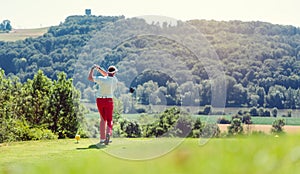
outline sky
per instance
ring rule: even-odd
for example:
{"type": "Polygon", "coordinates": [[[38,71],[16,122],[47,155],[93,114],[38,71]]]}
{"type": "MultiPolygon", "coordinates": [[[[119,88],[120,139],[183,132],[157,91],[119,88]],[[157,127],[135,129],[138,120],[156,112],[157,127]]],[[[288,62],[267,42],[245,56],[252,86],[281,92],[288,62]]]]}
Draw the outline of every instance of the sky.
{"type": "Polygon", "coordinates": [[[248,21],[258,21],[269,22],[274,24],[291,25],[298,27],[300,27],[300,0],[0,0],[0,22],[7,19],[11,21],[11,25],[16,29],[27,28],[37,28],[57,25],[65,20],[66,17],[73,15],[85,15],[85,9],[91,9],[93,15],[114,16],[124,15],[127,19],[128,18],[146,15],[157,15],[172,18],[183,21],[195,19],[201,19],[223,21],[235,20],[248,21]]]}

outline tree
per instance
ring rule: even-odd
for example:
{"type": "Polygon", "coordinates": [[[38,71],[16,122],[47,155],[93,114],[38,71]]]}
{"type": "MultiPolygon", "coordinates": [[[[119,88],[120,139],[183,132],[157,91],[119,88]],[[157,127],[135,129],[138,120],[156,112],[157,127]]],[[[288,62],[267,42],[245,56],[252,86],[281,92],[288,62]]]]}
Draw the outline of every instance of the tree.
{"type": "Polygon", "coordinates": [[[80,105],[79,101],[80,97],[80,93],[74,87],[72,83],[72,79],[67,79],[65,73],[59,73],[56,81],[54,81],[52,90],[51,91],[49,115],[51,115],[49,122],[49,128],[54,132],[58,134],[60,138],[70,137],[74,137],[79,127],[80,122],[83,118],[83,109],[80,105]]]}
{"type": "Polygon", "coordinates": [[[8,20],[3,20],[2,24],[1,22],[0,25],[0,32],[1,30],[4,31],[11,31],[12,29],[12,27],[10,23],[12,23],[8,20]]]}
{"type": "Polygon", "coordinates": [[[285,97],[284,95],[285,87],[279,85],[275,85],[275,86],[270,87],[270,89],[267,96],[267,106],[270,107],[277,107],[279,109],[283,109],[284,107],[284,103],[285,97]]]}
{"type": "Polygon", "coordinates": [[[138,86],[136,92],[136,97],[141,104],[145,104],[145,105],[149,104],[150,100],[149,100],[152,93],[154,92],[158,89],[158,85],[157,83],[152,81],[152,80],[149,81],[143,84],[138,86]]]}
{"type": "Polygon", "coordinates": [[[27,99],[26,104],[30,105],[30,107],[27,105],[26,111],[25,113],[25,117],[31,126],[43,125],[43,124],[47,123],[48,113],[50,94],[52,83],[50,79],[44,75],[43,71],[39,70],[32,80],[28,80],[25,84],[25,88],[24,90],[28,92],[28,96],[25,98],[27,99]]]}

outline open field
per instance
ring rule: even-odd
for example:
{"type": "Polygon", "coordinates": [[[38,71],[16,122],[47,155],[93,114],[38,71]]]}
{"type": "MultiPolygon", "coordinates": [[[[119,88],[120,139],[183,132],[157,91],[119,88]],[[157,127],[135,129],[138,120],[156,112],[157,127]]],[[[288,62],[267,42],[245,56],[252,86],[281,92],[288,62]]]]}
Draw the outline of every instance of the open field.
{"type": "MultiPolygon", "coordinates": [[[[171,173],[207,173],[220,173],[225,174],[229,173],[258,174],[268,174],[266,173],[279,174],[283,173],[287,174],[300,172],[300,146],[299,135],[287,135],[279,137],[267,136],[255,136],[235,138],[223,138],[211,139],[203,145],[199,145],[199,139],[186,139],[177,147],[166,154],[150,160],[135,161],[122,159],[111,155],[105,151],[115,148],[122,143],[123,149],[130,148],[136,139],[131,139],[124,141],[124,139],[114,139],[113,143],[101,149],[96,149],[90,139],[83,139],[77,144],[71,139],[48,141],[36,141],[20,142],[0,145],[0,173],[26,173],[35,174],[39,173],[48,174],[53,173],[57,174],[108,173],[136,174],[171,173]]],[[[147,153],[147,150],[141,146],[140,150],[147,153]]]]}
{"type": "MultiPolygon", "coordinates": [[[[243,127],[245,132],[249,129],[249,131],[254,132],[252,131],[258,132],[260,131],[266,133],[266,134],[270,134],[272,126],[273,125],[250,125],[248,126],[250,127],[246,126],[243,127]]],[[[292,134],[300,134],[300,126],[286,125],[283,128],[285,133],[292,134]]],[[[228,131],[227,126],[228,128],[229,124],[218,124],[219,127],[221,132],[226,132],[228,131]]]]}
{"type": "MultiPolygon", "coordinates": [[[[272,125],[273,121],[277,119],[284,119],[286,125],[296,126],[300,126],[300,118],[298,117],[251,117],[253,124],[258,125],[272,125]]],[[[218,118],[226,118],[227,120],[231,120],[232,115],[208,115],[210,116],[204,115],[193,115],[193,117],[200,117],[201,121],[204,122],[217,123],[218,118]]],[[[133,120],[139,121],[141,119],[141,115],[148,115],[146,114],[122,114],[123,117],[128,119],[133,120]]],[[[92,112],[88,114],[86,114],[86,118],[99,118],[99,113],[97,112],[92,112]]]]}
{"type": "Polygon", "coordinates": [[[14,29],[8,33],[0,33],[0,41],[12,41],[23,40],[30,37],[36,37],[41,36],[48,31],[48,27],[44,27],[46,28],[27,29],[14,29]]]}

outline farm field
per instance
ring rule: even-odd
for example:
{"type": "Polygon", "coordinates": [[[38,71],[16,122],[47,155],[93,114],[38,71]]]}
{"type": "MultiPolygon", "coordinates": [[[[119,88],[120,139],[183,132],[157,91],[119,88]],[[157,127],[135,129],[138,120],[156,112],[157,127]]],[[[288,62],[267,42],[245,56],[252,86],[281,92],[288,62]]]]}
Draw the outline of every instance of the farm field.
{"type": "MultiPolygon", "coordinates": [[[[286,125],[300,126],[300,118],[298,117],[251,117],[253,124],[264,125],[272,125],[273,121],[277,119],[284,119],[286,125]]],[[[193,115],[193,117],[200,117],[201,121],[204,122],[217,123],[217,120],[220,118],[226,118],[227,120],[231,120],[232,115],[208,115],[210,116],[204,115],[193,115]]],[[[137,120],[141,119],[141,115],[148,115],[146,114],[122,114],[122,117],[132,120],[137,120]]],[[[95,112],[90,112],[92,113],[86,114],[86,118],[97,118],[99,117],[99,113],[95,112]]]]}
{"type": "Polygon", "coordinates": [[[8,33],[0,33],[0,41],[12,41],[23,40],[30,37],[36,37],[41,36],[48,31],[48,27],[46,27],[44,28],[26,29],[14,29],[8,33]]]}
{"type": "MultiPolygon", "coordinates": [[[[35,141],[19,142],[0,145],[0,173],[28,173],[32,174],[43,173],[69,174],[96,173],[126,173],[135,174],[142,173],[146,174],[159,173],[220,173],[224,174],[235,173],[242,173],[247,174],[260,173],[264,174],[269,173],[275,174],[284,173],[300,173],[300,146],[299,135],[287,135],[278,137],[263,135],[265,136],[254,136],[234,138],[222,138],[210,139],[203,145],[199,145],[199,139],[186,139],[177,147],[166,154],[153,159],[139,161],[127,160],[110,155],[107,151],[121,144],[126,148],[130,148],[136,139],[131,139],[124,141],[124,139],[114,139],[113,143],[101,149],[97,149],[90,139],[83,139],[77,144],[75,140],[71,139],[56,140],[50,141],[35,141]]],[[[141,145],[141,151],[148,152],[141,145]]]]}

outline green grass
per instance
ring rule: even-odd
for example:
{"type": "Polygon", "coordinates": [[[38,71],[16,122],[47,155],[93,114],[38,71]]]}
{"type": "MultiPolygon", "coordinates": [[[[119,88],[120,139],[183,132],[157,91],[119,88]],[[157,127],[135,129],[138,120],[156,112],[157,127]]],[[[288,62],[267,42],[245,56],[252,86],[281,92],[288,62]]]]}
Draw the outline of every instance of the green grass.
{"type": "MultiPolygon", "coordinates": [[[[135,147],[135,143],[136,139],[115,139],[112,144],[102,149],[96,149],[90,139],[85,139],[76,144],[74,140],[37,141],[21,142],[0,146],[0,173],[27,173],[34,174],[41,173],[45,174],[50,173],[64,174],[101,173],[120,173],[124,174],[128,173],[132,174],[175,173],[220,173],[224,174],[228,173],[241,173],[248,174],[259,173],[263,174],[268,173],[276,174],[283,173],[300,173],[300,146],[299,135],[283,135],[277,138],[273,136],[256,136],[235,138],[217,139],[210,139],[205,145],[199,145],[199,139],[185,139],[183,143],[170,152],[157,158],[149,160],[138,161],[128,160],[112,156],[106,152],[121,145],[128,148],[135,147]]],[[[147,153],[147,148],[140,147],[140,153],[147,153]]]]}
{"type": "Polygon", "coordinates": [[[49,28],[47,27],[43,28],[27,29],[13,29],[11,32],[7,33],[0,33],[0,41],[12,41],[23,40],[30,37],[36,37],[41,36],[48,31],[49,28]]]}

